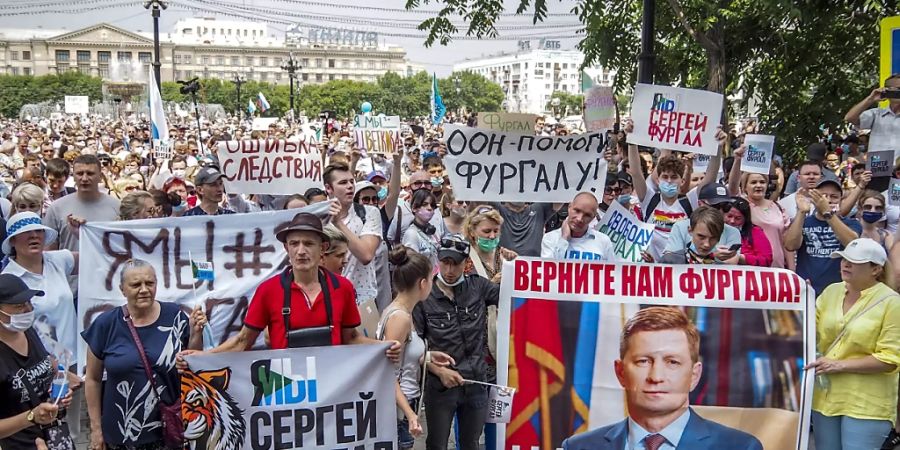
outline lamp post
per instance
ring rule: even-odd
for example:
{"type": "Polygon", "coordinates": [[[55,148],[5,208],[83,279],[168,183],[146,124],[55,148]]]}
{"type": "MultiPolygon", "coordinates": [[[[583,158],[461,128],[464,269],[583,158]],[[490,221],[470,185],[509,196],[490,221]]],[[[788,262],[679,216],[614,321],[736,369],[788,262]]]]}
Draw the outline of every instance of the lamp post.
{"type": "Polygon", "coordinates": [[[456,94],[457,104],[458,105],[457,112],[458,115],[462,113],[462,103],[460,95],[461,95],[461,81],[458,74],[454,76],[454,82],[456,94]]]}
{"type": "Polygon", "coordinates": [[[294,84],[295,72],[303,67],[298,65],[293,57],[292,51],[289,55],[289,59],[287,63],[282,65],[280,69],[287,71],[289,75],[290,91],[290,100],[291,120],[293,120],[295,114],[294,109],[294,84]]]}
{"type": "Polygon", "coordinates": [[[238,119],[241,120],[242,118],[241,90],[241,86],[246,82],[240,75],[236,74],[233,82],[235,84],[237,97],[236,102],[238,119]]]}
{"type": "Polygon", "coordinates": [[[655,60],[654,50],[655,24],[655,0],[643,0],[642,24],[641,37],[641,52],[638,57],[638,66],[637,81],[640,83],[652,84],[653,80],[655,60]]]}
{"type": "Polygon", "coordinates": [[[160,54],[159,23],[160,11],[167,8],[167,2],[162,0],[146,0],[143,5],[146,9],[151,9],[153,20],[154,42],[154,60],[152,64],[157,85],[158,90],[161,92],[161,79],[160,70],[161,72],[160,54]]]}

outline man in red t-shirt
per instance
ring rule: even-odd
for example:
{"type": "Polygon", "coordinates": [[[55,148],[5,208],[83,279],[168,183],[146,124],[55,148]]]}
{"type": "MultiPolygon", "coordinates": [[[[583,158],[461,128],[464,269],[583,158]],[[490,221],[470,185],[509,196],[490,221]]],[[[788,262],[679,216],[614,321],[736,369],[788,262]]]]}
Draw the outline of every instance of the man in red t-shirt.
{"type": "MultiPolygon", "coordinates": [[[[318,328],[330,326],[331,345],[374,343],[384,342],[362,336],[357,330],[361,320],[355,299],[356,295],[354,287],[346,278],[319,268],[322,253],[328,248],[329,243],[318,217],[309,213],[298,213],[289,223],[276,233],[277,239],[283,243],[288,254],[290,265],[289,270],[261,283],[249,305],[243,326],[240,332],[219,346],[208,351],[212,353],[247,350],[252,347],[261,332],[268,327],[272,349],[288,349],[288,341],[285,325],[283,284],[289,277],[291,291],[289,321],[291,330],[318,328]],[[330,302],[330,308],[325,299],[326,288],[330,302]],[[331,310],[331,321],[327,317],[326,310],[331,310]]],[[[400,355],[400,343],[395,341],[386,353],[389,359],[397,361],[400,355]]],[[[179,357],[179,368],[186,368],[183,359],[179,357]]],[[[181,356],[194,353],[186,350],[181,356]]]]}

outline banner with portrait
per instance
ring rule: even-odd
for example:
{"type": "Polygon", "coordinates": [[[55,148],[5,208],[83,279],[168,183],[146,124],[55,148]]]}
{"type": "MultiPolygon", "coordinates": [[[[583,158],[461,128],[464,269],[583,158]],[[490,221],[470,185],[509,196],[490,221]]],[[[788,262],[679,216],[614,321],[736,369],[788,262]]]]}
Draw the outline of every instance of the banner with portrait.
{"type": "Polygon", "coordinates": [[[669,411],[683,421],[682,443],[688,448],[701,427],[709,432],[705,448],[807,449],[813,375],[802,368],[815,357],[814,293],[801,278],[788,270],[738,266],[661,265],[622,263],[612,264],[520,258],[504,264],[498,320],[498,384],[516,388],[510,422],[498,430],[498,449],[562,449],[567,438],[575,436],[579,448],[624,449],[626,417],[641,425],[647,411],[669,411]]]}

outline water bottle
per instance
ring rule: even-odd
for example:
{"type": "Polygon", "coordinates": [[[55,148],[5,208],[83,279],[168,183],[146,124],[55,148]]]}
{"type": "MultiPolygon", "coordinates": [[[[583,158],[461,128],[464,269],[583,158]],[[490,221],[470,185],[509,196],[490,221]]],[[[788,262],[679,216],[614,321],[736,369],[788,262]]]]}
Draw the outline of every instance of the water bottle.
{"type": "Polygon", "coordinates": [[[57,372],[52,382],[51,389],[51,398],[54,404],[58,403],[60,399],[66,396],[68,392],[68,384],[67,371],[63,365],[59,364],[57,367],[57,372]]]}
{"type": "MultiPolygon", "coordinates": [[[[815,380],[816,386],[820,388],[822,391],[827,392],[830,388],[830,380],[827,374],[820,374],[815,376],[815,380]]],[[[816,358],[818,359],[824,355],[817,353],[816,358]]]]}

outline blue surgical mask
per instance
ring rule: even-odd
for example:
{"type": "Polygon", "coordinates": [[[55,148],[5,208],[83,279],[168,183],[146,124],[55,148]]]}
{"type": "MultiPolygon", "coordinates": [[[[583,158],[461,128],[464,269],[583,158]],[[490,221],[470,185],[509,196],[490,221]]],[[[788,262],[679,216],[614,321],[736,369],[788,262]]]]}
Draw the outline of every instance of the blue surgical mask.
{"type": "Polygon", "coordinates": [[[631,201],[631,195],[623,194],[624,195],[620,195],[617,199],[618,202],[623,205],[626,206],[630,205],[631,201]]]}
{"type": "Polygon", "coordinates": [[[679,187],[677,184],[666,181],[661,181],[659,184],[659,189],[660,193],[663,197],[670,198],[677,196],[679,187]]]}
{"type": "Polygon", "coordinates": [[[187,210],[187,206],[186,202],[181,202],[180,204],[172,207],[173,213],[174,214],[178,214],[182,213],[187,210]]]}
{"type": "Polygon", "coordinates": [[[387,197],[388,193],[388,188],[383,186],[382,186],[377,193],[377,196],[379,200],[383,200],[387,197]]]}
{"type": "Polygon", "coordinates": [[[848,152],[849,150],[849,145],[847,144],[843,144],[842,143],[841,148],[843,152],[848,152]]]}
{"type": "Polygon", "coordinates": [[[443,178],[439,177],[432,177],[430,181],[433,187],[438,187],[442,186],[444,181],[443,178]]]}
{"type": "Polygon", "coordinates": [[[884,216],[883,212],[868,211],[864,211],[862,214],[862,219],[866,222],[872,224],[876,223],[881,220],[884,216]]]}

